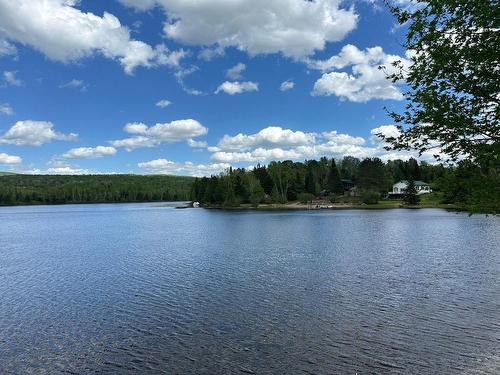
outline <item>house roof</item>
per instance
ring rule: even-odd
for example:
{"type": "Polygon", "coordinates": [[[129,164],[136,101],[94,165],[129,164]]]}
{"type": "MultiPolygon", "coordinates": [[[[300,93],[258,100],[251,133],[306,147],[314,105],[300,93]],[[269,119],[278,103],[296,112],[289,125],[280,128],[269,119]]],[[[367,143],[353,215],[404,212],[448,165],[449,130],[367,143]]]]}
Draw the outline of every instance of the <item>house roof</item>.
{"type": "MultiPolygon", "coordinates": [[[[416,180],[418,181],[414,181],[415,186],[429,186],[431,185],[427,183],[422,181],[416,180]]],[[[400,183],[408,184],[408,181],[406,180],[402,180],[402,181],[397,182],[400,183]]]]}

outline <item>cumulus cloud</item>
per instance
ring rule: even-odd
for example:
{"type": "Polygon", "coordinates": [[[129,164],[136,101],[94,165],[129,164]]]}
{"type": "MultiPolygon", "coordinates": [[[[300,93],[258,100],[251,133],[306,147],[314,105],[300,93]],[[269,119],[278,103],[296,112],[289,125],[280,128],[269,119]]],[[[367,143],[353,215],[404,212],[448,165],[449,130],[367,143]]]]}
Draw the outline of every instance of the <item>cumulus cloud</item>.
{"type": "Polygon", "coordinates": [[[208,145],[206,141],[196,141],[192,139],[188,139],[187,142],[188,146],[192,148],[206,148],[208,145]]]}
{"type": "Polygon", "coordinates": [[[316,51],[324,48],[326,43],[340,41],[357,26],[358,17],[353,8],[345,9],[340,6],[341,0],[298,1],[294,0],[248,0],[226,1],[200,0],[119,0],[124,4],[145,11],[157,5],[163,7],[168,16],[163,29],[167,37],[182,43],[219,48],[234,47],[252,55],[278,53],[296,59],[311,55],[316,51]]]}
{"type": "Polygon", "coordinates": [[[70,166],[67,166],[63,167],[57,167],[49,168],[45,171],[38,170],[34,170],[32,174],[44,174],[65,175],[83,175],[96,174],[96,172],[94,172],[88,169],[76,168],[70,166]]]}
{"type": "Polygon", "coordinates": [[[23,82],[19,79],[16,76],[17,72],[15,71],[5,71],[3,72],[4,80],[7,85],[21,87],[19,86],[23,86],[23,82]]]}
{"type": "Polygon", "coordinates": [[[145,124],[141,123],[129,123],[124,127],[124,131],[135,136],[126,139],[111,141],[110,143],[115,147],[124,147],[128,152],[138,148],[149,147],[154,147],[164,143],[172,143],[190,139],[208,134],[208,129],[197,121],[192,119],[171,121],[170,123],[157,123],[156,125],[149,127],[145,124]]]}
{"type": "Polygon", "coordinates": [[[66,134],[61,133],[54,130],[54,126],[51,122],[41,121],[26,120],[16,122],[4,135],[0,137],[0,143],[17,145],[22,146],[28,145],[31,146],[39,146],[54,140],[65,141],[74,141],[78,139],[78,135],[74,133],[66,134]]]}
{"type": "Polygon", "coordinates": [[[164,65],[169,66],[175,68],[179,68],[181,65],[181,60],[189,56],[189,52],[183,49],[175,51],[170,51],[165,45],[161,44],[161,45],[156,46],[156,50],[157,54],[156,58],[159,65],[164,65]]]}
{"type": "Polygon", "coordinates": [[[287,81],[282,82],[280,86],[280,91],[284,92],[287,91],[291,90],[295,87],[295,83],[292,81],[287,80],[287,81]]]}
{"type": "Polygon", "coordinates": [[[118,60],[127,74],[132,74],[135,68],[139,66],[148,67],[176,64],[179,52],[171,52],[164,46],[153,47],[141,41],[133,40],[127,27],[121,25],[119,19],[110,13],[104,12],[102,17],[89,12],[85,13],[76,8],[80,1],[74,0],[0,0],[0,36],[10,41],[33,47],[53,60],[68,62],[78,60],[98,53],[107,58],[118,60]]]}
{"type": "Polygon", "coordinates": [[[0,113],[6,115],[13,115],[14,112],[11,106],[7,103],[2,103],[4,104],[0,104],[0,113]]]}
{"type": "MultiPolygon", "coordinates": [[[[225,135],[216,146],[208,147],[208,151],[212,153],[211,159],[217,162],[232,163],[251,162],[249,163],[264,162],[275,160],[301,160],[326,156],[338,158],[345,156],[352,156],[360,158],[373,157],[378,157],[384,160],[395,159],[406,159],[419,156],[414,152],[388,152],[383,148],[387,145],[375,134],[382,133],[387,135],[399,130],[393,125],[385,125],[371,130],[370,143],[363,137],[340,133],[334,130],[317,133],[310,133],[277,127],[268,127],[255,134],[246,135],[241,133],[235,136],[225,135]]],[[[422,155],[425,160],[434,161],[433,155],[429,154],[422,155]]]]}
{"type": "Polygon", "coordinates": [[[234,136],[225,135],[217,144],[215,151],[245,151],[261,147],[267,148],[286,147],[295,147],[313,144],[315,140],[315,134],[311,133],[307,133],[300,131],[295,131],[275,126],[270,126],[259,131],[258,133],[247,135],[240,133],[234,136]]]}
{"type": "Polygon", "coordinates": [[[233,67],[227,70],[226,72],[226,76],[231,79],[233,80],[237,80],[243,78],[242,74],[246,69],[246,65],[242,63],[238,63],[233,67]]]}
{"type": "Polygon", "coordinates": [[[164,99],[161,100],[156,103],[156,106],[161,108],[165,108],[171,105],[172,103],[171,101],[164,99]]]}
{"type": "Polygon", "coordinates": [[[75,158],[92,159],[101,158],[105,156],[111,156],[116,154],[118,152],[114,147],[99,146],[95,147],[84,147],[74,148],[68,151],[61,156],[67,158],[75,158]]]}
{"type": "Polygon", "coordinates": [[[322,136],[329,141],[338,144],[363,145],[366,142],[364,138],[357,136],[353,136],[346,134],[338,133],[338,132],[334,130],[335,131],[330,131],[321,133],[322,136]]]}
{"type": "Polygon", "coordinates": [[[352,45],[345,45],[340,53],[326,60],[307,60],[308,66],[313,69],[322,70],[323,74],[315,83],[312,95],[317,96],[329,96],[334,95],[353,102],[366,102],[373,99],[385,99],[402,100],[403,96],[398,86],[387,79],[387,75],[396,72],[393,62],[400,61],[406,67],[410,66],[409,53],[404,57],[386,54],[380,46],[361,50],[352,45]],[[350,68],[349,72],[339,70],[350,68]],[[384,66],[383,71],[379,66],[384,66]]]}
{"type": "Polygon", "coordinates": [[[220,173],[226,170],[231,166],[227,163],[196,164],[189,161],[183,163],[179,163],[164,159],[157,159],[151,161],[139,163],[138,166],[146,171],[147,173],[160,174],[187,175],[199,177],[212,175],[220,173]]]}
{"type": "Polygon", "coordinates": [[[220,85],[215,92],[217,94],[221,92],[226,93],[230,95],[241,94],[247,92],[258,91],[259,87],[258,83],[253,82],[249,81],[245,82],[232,82],[226,81],[220,85]]]}
{"type": "Polygon", "coordinates": [[[22,158],[18,156],[14,156],[4,153],[0,153],[0,165],[14,165],[21,164],[22,162],[22,158]]]}
{"type": "Polygon", "coordinates": [[[373,142],[377,142],[380,141],[380,137],[376,134],[380,134],[386,137],[392,137],[396,138],[400,136],[401,134],[400,130],[394,125],[382,125],[382,126],[375,128],[371,130],[372,140],[373,142]]]}
{"type": "Polygon", "coordinates": [[[56,157],[47,163],[48,168],[41,168],[21,169],[17,168],[17,172],[22,174],[43,175],[105,175],[118,174],[115,172],[105,172],[92,169],[83,168],[77,165],[73,165],[67,162],[67,160],[56,157]]]}
{"type": "Polygon", "coordinates": [[[304,147],[302,150],[292,149],[285,150],[281,148],[266,149],[264,148],[258,148],[249,152],[230,152],[220,151],[216,152],[212,155],[212,159],[221,162],[233,163],[240,162],[256,162],[274,160],[297,160],[313,156],[312,148],[308,147],[304,147]]]}

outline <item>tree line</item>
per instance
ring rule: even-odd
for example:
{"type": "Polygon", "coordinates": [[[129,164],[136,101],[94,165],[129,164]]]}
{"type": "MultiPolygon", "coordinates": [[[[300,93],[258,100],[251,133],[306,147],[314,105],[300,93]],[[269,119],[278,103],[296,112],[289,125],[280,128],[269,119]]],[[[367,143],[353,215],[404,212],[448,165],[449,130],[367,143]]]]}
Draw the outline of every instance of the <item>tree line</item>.
{"type": "Polygon", "coordinates": [[[46,204],[91,203],[176,201],[189,199],[190,189],[194,178],[190,177],[156,175],[152,176],[128,175],[95,175],[73,176],[8,174],[0,176],[0,205],[46,204]]]}
{"type": "Polygon", "coordinates": [[[377,158],[360,159],[348,156],[338,160],[324,158],[302,162],[284,161],[272,162],[268,165],[258,165],[251,170],[232,168],[219,175],[199,178],[177,176],[103,175],[69,176],[5,174],[0,176],[0,205],[135,202],[195,200],[207,205],[233,207],[245,204],[258,205],[262,203],[284,203],[294,201],[310,201],[320,196],[331,201],[339,199],[349,189],[356,185],[358,202],[375,203],[386,195],[393,183],[403,180],[414,181],[419,180],[429,183],[441,203],[449,203],[474,212],[500,212],[500,176],[497,159],[488,158],[479,162],[467,159],[453,165],[441,164],[431,164],[411,159],[407,161],[397,160],[384,162],[377,158]]]}
{"type": "Polygon", "coordinates": [[[395,160],[384,162],[378,158],[370,158],[360,159],[349,156],[339,160],[323,158],[319,160],[308,160],[304,162],[282,161],[271,162],[268,166],[258,165],[253,170],[246,170],[242,168],[231,169],[217,176],[199,178],[194,181],[191,190],[191,199],[207,205],[234,207],[244,204],[258,205],[262,203],[270,203],[282,204],[293,201],[310,201],[320,196],[327,197],[333,202],[345,194],[348,189],[356,186],[356,194],[364,203],[375,203],[390,192],[394,183],[403,180],[413,181],[420,180],[429,183],[438,194],[441,203],[451,203],[473,210],[499,212],[500,200],[498,189],[499,177],[483,175],[483,170],[470,161],[462,161],[455,165],[431,164],[411,159],[407,161],[395,160]]]}

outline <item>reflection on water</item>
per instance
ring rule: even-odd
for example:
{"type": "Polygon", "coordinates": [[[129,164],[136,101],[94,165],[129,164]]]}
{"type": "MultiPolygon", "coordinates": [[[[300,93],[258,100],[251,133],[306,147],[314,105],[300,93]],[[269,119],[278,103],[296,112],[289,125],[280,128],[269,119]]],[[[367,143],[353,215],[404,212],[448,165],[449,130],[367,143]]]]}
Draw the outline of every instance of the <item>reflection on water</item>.
{"type": "Polygon", "coordinates": [[[500,218],[425,210],[264,212],[230,212],[195,209],[180,210],[156,204],[130,204],[126,205],[102,205],[0,208],[0,373],[13,374],[111,373],[130,374],[214,374],[237,373],[274,374],[373,374],[500,374],[500,218]]]}

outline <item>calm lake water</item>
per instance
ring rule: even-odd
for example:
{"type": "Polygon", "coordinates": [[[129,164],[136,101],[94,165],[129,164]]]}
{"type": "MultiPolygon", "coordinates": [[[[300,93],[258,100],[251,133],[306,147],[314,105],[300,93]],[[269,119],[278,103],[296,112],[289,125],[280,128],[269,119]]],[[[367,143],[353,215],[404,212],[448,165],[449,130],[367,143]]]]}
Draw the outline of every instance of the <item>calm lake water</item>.
{"type": "Polygon", "coordinates": [[[178,210],[160,204],[0,207],[0,374],[13,374],[341,374],[500,374],[500,218],[451,213],[441,210],[363,210],[280,212],[231,212],[197,209],[178,210]]]}

